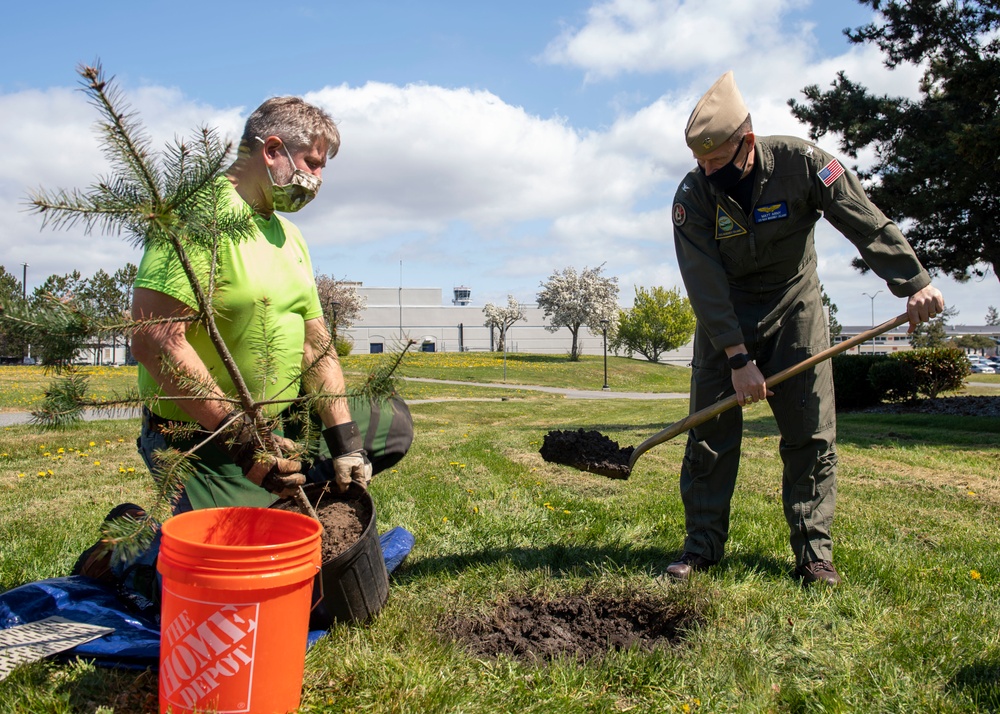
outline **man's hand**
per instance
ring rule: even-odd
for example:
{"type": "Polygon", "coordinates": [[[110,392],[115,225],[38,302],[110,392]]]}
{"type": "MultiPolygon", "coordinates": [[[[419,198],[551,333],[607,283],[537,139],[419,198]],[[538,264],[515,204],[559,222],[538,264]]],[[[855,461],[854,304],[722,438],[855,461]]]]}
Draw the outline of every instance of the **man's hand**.
{"type": "Polygon", "coordinates": [[[297,487],[302,486],[307,480],[302,472],[302,465],[300,461],[279,458],[266,454],[261,460],[255,462],[248,471],[243,472],[247,479],[266,490],[279,496],[285,498],[293,495],[297,487]]]}
{"type": "Polygon", "coordinates": [[[352,421],[326,428],[322,433],[331,453],[335,482],[340,493],[346,491],[352,482],[356,482],[366,488],[370,482],[372,474],[372,466],[363,447],[363,442],[356,422],[352,421]]]}
{"type": "Polygon", "coordinates": [[[912,333],[920,323],[926,322],[942,313],[945,307],[944,299],[940,291],[931,284],[908,298],[906,310],[909,321],[908,333],[912,333]]]}
{"type": "MultiPolygon", "coordinates": [[[[235,464],[239,466],[248,480],[270,492],[285,497],[291,495],[295,488],[304,484],[306,480],[299,461],[281,458],[267,453],[258,454],[258,447],[262,447],[251,417],[245,414],[234,415],[230,413],[221,424],[222,428],[212,441],[230,456],[235,464]]],[[[292,443],[285,439],[281,441],[292,443]]]]}
{"type": "Polygon", "coordinates": [[[765,378],[754,362],[749,362],[746,366],[740,369],[732,370],[732,381],[739,406],[745,406],[765,399],[774,394],[767,387],[765,378]]]}

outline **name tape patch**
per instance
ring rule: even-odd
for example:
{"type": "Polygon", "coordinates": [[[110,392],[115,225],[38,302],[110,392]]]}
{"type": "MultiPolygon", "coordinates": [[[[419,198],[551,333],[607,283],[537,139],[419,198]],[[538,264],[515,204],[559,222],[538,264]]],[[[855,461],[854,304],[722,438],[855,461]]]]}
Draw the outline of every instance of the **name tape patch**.
{"type": "Polygon", "coordinates": [[[784,200],[779,202],[756,207],[754,211],[754,222],[759,224],[782,219],[789,217],[789,212],[787,204],[784,200]]]}

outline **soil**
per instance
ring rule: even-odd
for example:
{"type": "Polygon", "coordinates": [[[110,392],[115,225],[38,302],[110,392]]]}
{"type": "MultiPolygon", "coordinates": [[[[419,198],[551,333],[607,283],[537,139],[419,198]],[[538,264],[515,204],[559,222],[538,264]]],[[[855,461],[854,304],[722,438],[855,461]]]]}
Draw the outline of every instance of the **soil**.
{"type": "Polygon", "coordinates": [[[592,595],[574,595],[551,600],[525,593],[499,605],[491,616],[468,619],[452,618],[444,623],[443,630],[446,635],[463,643],[468,651],[477,656],[507,655],[525,661],[546,660],[567,657],[583,660],[602,655],[610,651],[635,647],[646,650],[682,641],[686,629],[698,618],[674,604],[635,597],[616,597],[592,595]]]}
{"type": "Polygon", "coordinates": [[[914,403],[888,404],[883,404],[863,410],[868,413],[913,414],[937,414],[959,416],[975,416],[1000,417],[1000,396],[956,396],[954,397],[940,397],[933,399],[921,399],[914,403]]]}
{"type": "MultiPolygon", "coordinates": [[[[321,545],[321,561],[326,564],[347,550],[358,541],[371,520],[371,509],[367,500],[350,494],[344,495],[326,491],[320,493],[309,491],[310,499],[324,528],[321,545]]],[[[273,507],[292,511],[300,512],[298,505],[292,500],[276,502],[273,507]]]]}
{"type": "Polygon", "coordinates": [[[629,461],[635,447],[620,447],[618,443],[596,431],[580,429],[575,431],[550,431],[545,436],[539,453],[545,461],[571,466],[580,470],[620,479],[627,479],[630,474],[629,461]]]}

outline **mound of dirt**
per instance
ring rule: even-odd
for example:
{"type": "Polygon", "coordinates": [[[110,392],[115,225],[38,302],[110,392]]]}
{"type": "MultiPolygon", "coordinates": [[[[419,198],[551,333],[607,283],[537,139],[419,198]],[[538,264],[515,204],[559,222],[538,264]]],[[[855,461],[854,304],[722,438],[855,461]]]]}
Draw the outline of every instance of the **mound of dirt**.
{"type": "Polygon", "coordinates": [[[662,645],[680,642],[685,631],[698,617],[692,613],[681,610],[676,604],[639,599],[635,597],[617,598],[593,595],[576,595],[550,600],[531,595],[521,595],[498,606],[491,616],[475,619],[452,619],[444,624],[444,633],[463,643],[470,652],[480,656],[495,656],[503,654],[526,661],[567,657],[583,660],[602,655],[609,651],[637,647],[648,650],[662,645]]]}
{"type": "Polygon", "coordinates": [[[575,431],[550,431],[544,437],[542,446],[539,452],[544,460],[569,466],[582,470],[614,478],[627,479],[630,474],[629,461],[635,447],[620,447],[618,443],[596,431],[580,429],[575,431]]]}

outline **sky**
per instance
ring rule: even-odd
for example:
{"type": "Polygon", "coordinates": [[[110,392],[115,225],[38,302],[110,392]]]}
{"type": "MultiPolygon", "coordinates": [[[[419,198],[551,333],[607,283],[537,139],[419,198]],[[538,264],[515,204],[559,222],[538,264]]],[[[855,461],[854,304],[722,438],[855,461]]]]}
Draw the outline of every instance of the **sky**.
{"type": "MultiPolygon", "coordinates": [[[[139,3],[108,0],[95,3],[16,3],[4,11],[8,33],[0,49],[0,122],[7,138],[5,161],[0,162],[0,264],[20,279],[27,267],[28,292],[48,276],[78,270],[85,276],[139,262],[140,253],[120,236],[46,227],[25,205],[31,191],[85,188],[109,172],[94,129],[98,114],[79,90],[77,66],[99,60],[145,124],[155,147],[163,147],[208,125],[237,140],[247,115],[268,96],[296,94],[326,109],[338,123],[343,148],[327,167],[318,199],[293,217],[307,239],[316,272],[374,287],[441,287],[446,305],[455,286],[471,287],[473,304],[535,301],[540,285],[555,271],[603,266],[603,274],[619,279],[621,306],[630,307],[637,287],[683,287],[673,248],[670,208],[676,185],[695,164],[682,133],[696,100],[723,72],[733,69],[759,134],[808,135],[786,106],[808,85],[829,86],[839,70],[878,93],[916,97],[920,70],[907,66],[888,71],[875,47],[851,45],[842,32],[872,20],[871,10],[852,0],[517,0],[475,3],[452,0],[371,0],[271,3],[249,1],[139,3]]],[[[820,278],[844,325],[861,326],[884,322],[906,309],[878,277],[851,269],[853,246],[823,220],[816,229],[820,278]]],[[[988,305],[1000,305],[1000,283],[992,276],[960,285],[942,276],[933,280],[957,312],[953,325],[982,325],[988,305]]],[[[822,137],[819,145],[839,155],[836,137],[822,137]]]]}

